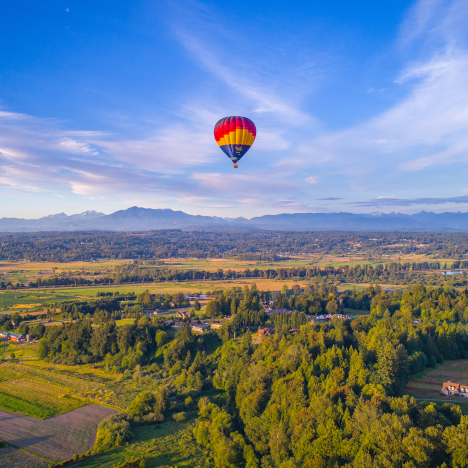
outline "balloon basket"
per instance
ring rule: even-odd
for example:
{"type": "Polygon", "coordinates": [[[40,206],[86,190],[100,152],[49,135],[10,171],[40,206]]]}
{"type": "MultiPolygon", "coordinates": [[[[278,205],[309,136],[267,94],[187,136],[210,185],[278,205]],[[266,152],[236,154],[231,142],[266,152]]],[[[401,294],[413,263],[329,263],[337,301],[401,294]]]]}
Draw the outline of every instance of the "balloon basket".
{"type": "Polygon", "coordinates": [[[234,163],[233,168],[238,168],[238,166],[239,165],[235,164],[234,163]]]}

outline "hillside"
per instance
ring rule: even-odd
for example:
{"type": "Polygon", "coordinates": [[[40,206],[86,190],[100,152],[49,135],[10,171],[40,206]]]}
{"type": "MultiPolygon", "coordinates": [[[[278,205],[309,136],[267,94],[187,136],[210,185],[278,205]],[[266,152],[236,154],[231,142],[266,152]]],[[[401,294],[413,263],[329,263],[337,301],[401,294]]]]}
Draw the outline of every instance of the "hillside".
{"type": "Polygon", "coordinates": [[[341,213],[299,213],[266,215],[249,219],[241,218],[224,218],[213,216],[192,215],[179,211],[168,209],[152,209],[137,207],[132,207],[125,210],[120,210],[108,215],[92,211],[70,216],[62,213],[36,219],[0,218],[0,232],[72,231],[79,230],[132,231],[144,231],[170,229],[223,231],[256,230],[294,230],[383,231],[399,230],[404,231],[468,231],[468,213],[441,213],[423,212],[412,215],[393,213],[387,214],[381,213],[367,214],[341,213]]]}

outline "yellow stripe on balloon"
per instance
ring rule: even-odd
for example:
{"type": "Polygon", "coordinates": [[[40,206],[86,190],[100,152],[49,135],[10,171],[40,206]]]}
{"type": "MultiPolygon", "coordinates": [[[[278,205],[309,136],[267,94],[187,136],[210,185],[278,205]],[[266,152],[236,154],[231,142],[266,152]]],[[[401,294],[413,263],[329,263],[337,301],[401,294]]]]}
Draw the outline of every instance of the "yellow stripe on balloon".
{"type": "Polygon", "coordinates": [[[236,131],[234,130],[229,132],[230,144],[235,145],[236,143],[236,131]]]}
{"type": "Polygon", "coordinates": [[[242,142],[241,144],[247,144],[249,137],[250,132],[246,129],[243,129],[243,133],[242,142]]]}
{"type": "Polygon", "coordinates": [[[242,130],[241,128],[237,128],[235,132],[235,144],[241,144],[242,138],[242,130]]]}
{"type": "Polygon", "coordinates": [[[239,128],[240,129],[236,129],[236,137],[235,144],[238,145],[242,144],[243,133],[243,129],[239,128]]]}

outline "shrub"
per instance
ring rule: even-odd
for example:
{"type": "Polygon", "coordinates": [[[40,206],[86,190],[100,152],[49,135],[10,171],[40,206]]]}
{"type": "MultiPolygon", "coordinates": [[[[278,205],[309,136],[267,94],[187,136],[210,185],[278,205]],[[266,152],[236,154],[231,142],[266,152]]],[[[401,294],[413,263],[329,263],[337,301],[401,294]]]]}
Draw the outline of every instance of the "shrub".
{"type": "Polygon", "coordinates": [[[145,423],[151,424],[160,423],[164,421],[164,417],[162,414],[158,413],[150,413],[142,418],[145,423]]]}
{"type": "Polygon", "coordinates": [[[122,414],[116,414],[118,415],[113,415],[105,419],[99,424],[97,433],[95,446],[97,450],[104,450],[109,448],[122,446],[133,438],[133,433],[130,424],[126,419],[126,415],[122,414]]]}
{"type": "Polygon", "coordinates": [[[134,416],[142,416],[151,412],[152,412],[154,403],[155,403],[155,399],[153,393],[148,391],[144,391],[137,395],[137,396],[134,400],[130,405],[128,409],[128,413],[134,416]]]}
{"type": "Polygon", "coordinates": [[[40,340],[39,344],[38,353],[38,357],[41,359],[43,359],[47,357],[50,350],[50,348],[49,343],[47,339],[44,338],[40,340]]]}
{"type": "Polygon", "coordinates": [[[45,332],[45,328],[44,325],[40,324],[36,324],[30,331],[30,332],[34,338],[39,339],[41,339],[43,336],[45,332]]]}
{"type": "Polygon", "coordinates": [[[193,400],[191,396],[190,396],[186,398],[185,401],[185,405],[187,406],[191,406],[193,404],[193,400]]]}
{"type": "Polygon", "coordinates": [[[164,345],[164,344],[168,342],[168,336],[166,332],[162,331],[158,331],[156,335],[156,343],[158,347],[160,347],[164,345]]]}
{"type": "Polygon", "coordinates": [[[173,417],[174,421],[178,422],[182,422],[186,420],[187,418],[187,414],[185,412],[181,412],[173,415],[173,417]]]}

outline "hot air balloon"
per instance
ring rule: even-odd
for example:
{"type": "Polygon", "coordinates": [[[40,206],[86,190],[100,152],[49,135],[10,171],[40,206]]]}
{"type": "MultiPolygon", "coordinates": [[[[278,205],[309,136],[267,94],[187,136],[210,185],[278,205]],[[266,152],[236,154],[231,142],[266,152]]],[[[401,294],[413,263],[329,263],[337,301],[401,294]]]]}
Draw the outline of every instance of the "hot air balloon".
{"type": "Polygon", "coordinates": [[[237,163],[245,154],[249,150],[255,139],[256,135],[256,128],[254,123],[248,118],[237,116],[231,116],[220,119],[216,124],[214,130],[214,135],[217,142],[222,151],[231,159],[234,164],[234,168],[238,168],[237,163]]]}

